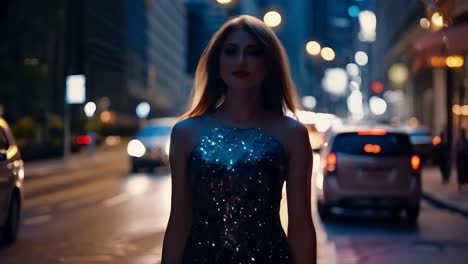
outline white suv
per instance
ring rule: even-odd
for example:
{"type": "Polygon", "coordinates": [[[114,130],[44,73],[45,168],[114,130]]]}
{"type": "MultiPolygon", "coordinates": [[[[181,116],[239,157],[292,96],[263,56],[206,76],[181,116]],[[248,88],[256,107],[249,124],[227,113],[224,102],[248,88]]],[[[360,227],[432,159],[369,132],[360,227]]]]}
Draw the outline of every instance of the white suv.
{"type": "Polygon", "coordinates": [[[421,177],[420,158],[414,152],[409,138],[405,131],[400,131],[393,128],[379,127],[343,127],[332,131],[327,136],[326,142],[321,154],[321,163],[315,176],[315,188],[317,195],[317,208],[322,219],[326,219],[329,215],[331,208],[335,206],[352,208],[389,209],[399,216],[403,209],[410,224],[416,224],[420,209],[421,185],[421,177]]]}

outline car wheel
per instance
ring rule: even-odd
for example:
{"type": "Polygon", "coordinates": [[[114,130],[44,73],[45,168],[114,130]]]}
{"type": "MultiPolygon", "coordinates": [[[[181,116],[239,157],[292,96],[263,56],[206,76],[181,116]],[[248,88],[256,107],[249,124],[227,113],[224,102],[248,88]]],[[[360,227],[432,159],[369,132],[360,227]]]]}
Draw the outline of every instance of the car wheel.
{"type": "Polygon", "coordinates": [[[329,206],[325,205],[321,202],[317,202],[317,208],[319,215],[322,220],[323,221],[327,221],[330,217],[330,210],[329,206]]]}
{"type": "Polygon", "coordinates": [[[7,220],[3,231],[3,237],[6,242],[11,242],[16,241],[19,228],[20,214],[20,203],[19,199],[17,195],[14,195],[11,200],[8,212],[7,220]]]}
{"type": "Polygon", "coordinates": [[[417,224],[418,216],[419,218],[419,213],[420,209],[419,206],[413,206],[406,208],[406,213],[407,221],[409,225],[414,226],[417,224]]]}

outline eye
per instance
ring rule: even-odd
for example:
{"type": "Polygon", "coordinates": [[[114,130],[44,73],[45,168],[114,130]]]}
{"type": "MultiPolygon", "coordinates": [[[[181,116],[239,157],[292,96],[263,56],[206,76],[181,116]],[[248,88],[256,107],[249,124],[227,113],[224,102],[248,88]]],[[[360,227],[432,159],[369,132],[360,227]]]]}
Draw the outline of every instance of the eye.
{"type": "Polygon", "coordinates": [[[228,56],[232,56],[236,54],[237,53],[237,49],[233,47],[228,47],[223,50],[224,55],[228,56]]]}
{"type": "Polygon", "coordinates": [[[260,48],[250,48],[252,49],[248,49],[247,53],[249,56],[256,57],[260,56],[264,53],[263,52],[260,48]]]}

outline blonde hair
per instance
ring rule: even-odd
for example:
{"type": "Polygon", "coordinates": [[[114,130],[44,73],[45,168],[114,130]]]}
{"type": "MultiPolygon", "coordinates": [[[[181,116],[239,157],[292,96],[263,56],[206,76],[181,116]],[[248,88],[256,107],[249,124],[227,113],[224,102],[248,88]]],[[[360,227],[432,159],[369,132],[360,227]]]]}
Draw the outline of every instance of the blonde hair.
{"type": "Polygon", "coordinates": [[[262,48],[265,59],[266,75],[261,92],[261,103],[266,110],[283,114],[289,110],[294,114],[298,107],[296,90],[290,75],[287,56],[281,43],[273,31],[260,20],[254,17],[246,15],[242,15],[231,19],[224,23],[214,34],[209,42],[200,59],[196,70],[190,106],[188,111],[180,117],[182,119],[201,115],[214,110],[223,102],[225,94],[226,87],[223,81],[220,77],[219,66],[219,59],[223,43],[228,35],[236,30],[243,29],[250,33],[256,40],[262,48]]]}

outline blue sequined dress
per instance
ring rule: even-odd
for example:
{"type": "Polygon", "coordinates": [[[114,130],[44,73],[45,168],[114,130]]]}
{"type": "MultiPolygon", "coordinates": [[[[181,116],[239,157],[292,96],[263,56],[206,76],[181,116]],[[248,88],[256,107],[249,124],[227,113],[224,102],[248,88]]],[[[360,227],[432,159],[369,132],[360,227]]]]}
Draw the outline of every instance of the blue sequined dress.
{"type": "Polygon", "coordinates": [[[280,222],[279,212],[283,184],[286,178],[287,166],[287,156],[281,143],[257,128],[239,128],[223,125],[219,125],[208,129],[199,142],[192,150],[188,164],[192,196],[192,225],[190,234],[186,243],[184,254],[184,263],[213,263],[220,264],[243,263],[265,263],[272,264],[289,263],[290,253],[286,236],[280,222]]]}

